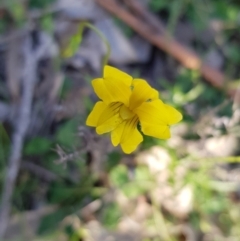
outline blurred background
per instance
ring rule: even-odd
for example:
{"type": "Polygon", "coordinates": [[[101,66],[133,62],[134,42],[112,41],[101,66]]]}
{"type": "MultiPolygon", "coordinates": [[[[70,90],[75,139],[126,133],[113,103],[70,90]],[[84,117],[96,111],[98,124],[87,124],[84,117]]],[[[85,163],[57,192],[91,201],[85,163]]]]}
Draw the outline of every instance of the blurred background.
{"type": "Polygon", "coordinates": [[[235,0],[44,0],[0,0],[0,202],[0,240],[23,241],[169,241],[240,241],[240,152],[240,2],[235,0]],[[161,99],[181,111],[184,117],[181,123],[171,128],[172,139],[162,141],[146,136],[137,151],[130,155],[125,155],[120,148],[113,148],[108,135],[97,136],[94,129],[86,127],[85,120],[97,99],[91,86],[91,79],[102,76],[102,66],[107,54],[106,39],[111,48],[111,52],[108,63],[134,76],[145,79],[160,92],[161,99]]]}

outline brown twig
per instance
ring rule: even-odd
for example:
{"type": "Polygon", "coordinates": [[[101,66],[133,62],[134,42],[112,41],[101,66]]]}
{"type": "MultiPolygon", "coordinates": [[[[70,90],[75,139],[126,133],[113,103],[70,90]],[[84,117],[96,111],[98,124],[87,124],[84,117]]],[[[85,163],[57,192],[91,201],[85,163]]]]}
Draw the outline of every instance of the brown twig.
{"type": "Polygon", "coordinates": [[[84,153],[84,151],[78,151],[78,150],[71,153],[66,153],[63,149],[62,147],[57,144],[55,149],[54,150],[58,155],[59,158],[56,160],[55,161],[56,164],[63,164],[63,167],[66,168],[67,162],[75,160],[77,158],[79,158],[80,154],[84,153]]]}
{"type": "Polygon", "coordinates": [[[148,11],[147,12],[145,8],[139,1],[131,0],[123,0],[124,2],[135,15],[139,16],[142,20],[143,21],[148,23],[151,27],[152,31],[158,31],[162,33],[163,35],[165,32],[165,30],[163,24],[153,15],[148,11]]]}
{"type": "MultiPolygon", "coordinates": [[[[130,0],[127,5],[133,10],[138,13],[138,17],[132,14],[115,0],[96,0],[98,4],[108,11],[112,14],[116,16],[123,21],[140,35],[146,39],[151,43],[172,56],[177,60],[184,66],[191,69],[199,70],[203,77],[210,83],[214,86],[220,89],[224,89],[227,78],[220,71],[213,68],[205,64],[198,55],[189,49],[178,42],[172,37],[168,35],[167,31],[164,30],[162,23],[135,0],[130,0]],[[159,28],[157,25],[158,22],[159,28]]],[[[234,96],[234,91],[230,91],[226,90],[230,96],[234,96]]]]}
{"type": "Polygon", "coordinates": [[[70,153],[66,153],[64,149],[59,145],[57,143],[56,148],[57,149],[54,149],[58,155],[59,158],[56,160],[55,161],[56,164],[63,164],[65,168],[67,163],[67,162],[75,160],[76,158],[80,158],[80,155],[85,153],[88,151],[89,151],[90,146],[93,146],[89,143],[92,143],[92,139],[93,139],[90,135],[90,133],[86,132],[86,128],[82,126],[79,126],[78,129],[78,135],[81,139],[82,144],[77,147],[75,151],[70,153]]]}

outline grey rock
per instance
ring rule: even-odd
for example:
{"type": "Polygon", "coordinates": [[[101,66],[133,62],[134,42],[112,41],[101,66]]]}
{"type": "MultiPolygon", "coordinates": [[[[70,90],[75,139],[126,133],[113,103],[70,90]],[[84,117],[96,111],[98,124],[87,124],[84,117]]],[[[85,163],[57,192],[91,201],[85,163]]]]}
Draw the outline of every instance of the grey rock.
{"type": "Polygon", "coordinates": [[[231,135],[227,135],[225,136],[217,137],[213,137],[206,140],[205,145],[206,150],[211,154],[215,156],[223,157],[227,156],[231,156],[237,153],[238,150],[239,152],[239,139],[231,135]]]}
{"type": "Polygon", "coordinates": [[[224,62],[223,56],[221,55],[219,51],[215,49],[211,49],[207,54],[205,58],[205,63],[214,68],[219,69],[223,66],[224,62]]]}
{"type": "Polygon", "coordinates": [[[146,63],[150,58],[151,50],[151,44],[144,39],[137,35],[133,37],[131,41],[133,46],[134,46],[136,52],[138,57],[138,62],[142,63],[146,63]]]}
{"type": "Polygon", "coordinates": [[[137,53],[135,49],[129,40],[114,23],[112,19],[104,19],[104,20],[96,22],[96,27],[104,34],[108,41],[111,47],[111,50],[110,61],[115,64],[127,64],[131,63],[138,62],[139,58],[137,53]]]}
{"type": "Polygon", "coordinates": [[[57,8],[61,10],[62,14],[66,16],[67,18],[79,20],[90,20],[94,21],[99,20],[106,17],[106,13],[99,5],[98,6],[94,0],[58,0],[57,4],[57,8]]]}

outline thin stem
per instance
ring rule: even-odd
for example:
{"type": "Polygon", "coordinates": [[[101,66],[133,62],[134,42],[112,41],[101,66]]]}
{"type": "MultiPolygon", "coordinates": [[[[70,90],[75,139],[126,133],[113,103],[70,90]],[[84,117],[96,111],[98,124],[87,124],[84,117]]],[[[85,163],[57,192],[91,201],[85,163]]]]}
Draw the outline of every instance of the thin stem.
{"type": "Polygon", "coordinates": [[[88,22],[83,22],[82,25],[83,27],[87,27],[94,31],[101,39],[104,43],[107,49],[107,51],[103,58],[102,63],[102,72],[103,70],[105,65],[107,65],[111,52],[111,48],[109,43],[108,41],[101,31],[98,30],[95,26],[88,22]]]}

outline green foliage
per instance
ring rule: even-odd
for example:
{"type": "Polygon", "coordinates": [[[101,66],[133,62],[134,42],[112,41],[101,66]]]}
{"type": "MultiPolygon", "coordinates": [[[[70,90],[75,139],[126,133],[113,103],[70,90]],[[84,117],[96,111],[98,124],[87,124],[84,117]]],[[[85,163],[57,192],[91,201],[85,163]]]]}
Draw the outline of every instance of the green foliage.
{"type": "Polygon", "coordinates": [[[48,7],[48,6],[56,1],[57,0],[29,0],[29,6],[32,8],[44,8],[48,7]]]}
{"type": "Polygon", "coordinates": [[[59,129],[56,134],[55,141],[61,145],[62,145],[69,148],[74,147],[75,143],[76,145],[77,139],[78,139],[76,133],[75,135],[77,128],[78,124],[79,124],[77,119],[73,119],[69,121],[68,121],[64,124],[59,129]]]}
{"type": "Polygon", "coordinates": [[[119,163],[121,160],[122,155],[118,152],[116,151],[112,151],[114,152],[109,153],[107,162],[106,163],[106,170],[110,170],[109,171],[119,164],[119,163]]]}
{"type": "Polygon", "coordinates": [[[129,198],[135,198],[139,196],[140,195],[145,194],[154,187],[155,183],[151,177],[150,173],[148,168],[144,166],[139,166],[137,167],[136,167],[134,179],[122,186],[121,189],[125,195],[129,198]]]}
{"type": "Polygon", "coordinates": [[[104,226],[109,229],[115,229],[117,226],[121,217],[121,211],[119,207],[116,203],[110,203],[112,204],[108,204],[106,208],[104,210],[102,214],[101,220],[104,226]]]}
{"type": "Polygon", "coordinates": [[[118,187],[120,187],[128,182],[129,178],[128,177],[128,171],[126,166],[122,165],[120,165],[116,166],[111,172],[110,175],[110,179],[112,182],[112,183],[118,187]]]}
{"type": "Polygon", "coordinates": [[[236,64],[240,62],[240,58],[238,54],[238,53],[240,50],[240,46],[236,43],[232,43],[232,44],[226,47],[226,55],[230,60],[231,58],[231,63],[232,61],[235,65],[236,64]]]}
{"type": "Polygon", "coordinates": [[[214,10],[212,7],[212,14],[214,17],[221,18],[222,20],[233,21],[231,20],[235,21],[237,20],[238,12],[238,8],[233,4],[229,4],[228,2],[224,1],[217,1],[215,0],[214,3],[214,10]]]}
{"type": "Polygon", "coordinates": [[[66,76],[64,79],[62,86],[58,94],[59,94],[59,98],[61,99],[65,99],[67,96],[67,95],[72,88],[73,88],[71,79],[70,78],[66,76]]]}
{"type": "Polygon", "coordinates": [[[33,139],[32,139],[25,145],[24,152],[25,155],[43,155],[47,153],[48,153],[52,146],[53,142],[50,140],[46,138],[37,137],[33,139]]]}
{"type": "Polygon", "coordinates": [[[133,31],[128,25],[121,21],[117,18],[114,18],[114,21],[117,26],[119,26],[122,31],[125,35],[125,36],[130,37],[133,35],[133,31]]]}
{"type": "Polygon", "coordinates": [[[48,215],[44,217],[41,221],[41,223],[38,229],[38,234],[41,235],[45,234],[51,231],[56,229],[59,224],[60,221],[62,221],[62,219],[74,211],[74,208],[72,207],[61,207],[63,208],[59,209],[51,214],[48,215]]]}
{"type": "Polygon", "coordinates": [[[110,179],[114,185],[120,189],[128,198],[133,198],[145,193],[154,185],[154,181],[152,180],[151,176],[147,167],[143,166],[137,166],[134,173],[134,179],[131,180],[129,171],[126,166],[122,165],[119,165],[112,169],[110,173],[110,179]]]}
{"type": "Polygon", "coordinates": [[[168,7],[169,5],[169,1],[163,0],[164,1],[152,0],[149,2],[149,8],[154,12],[158,12],[163,9],[168,7]]]}
{"type": "Polygon", "coordinates": [[[67,58],[71,57],[75,54],[78,49],[80,45],[82,40],[82,36],[84,28],[84,24],[81,23],[78,28],[78,29],[74,35],[72,35],[67,46],[63,49],[61,54],[62,54],[63,57],[67,58]]]}
{"type": "Polygon", "coordinates": [[[9,9],[10,13],[18,27],[20,27],[24,24],[25,20],[25,9],[23,4],[21,3],[23,2],[16,2],[15,4],[9,5],[9,9]]]}
{"type": "Polygon", "coordinates": [[[44,16],[41,20],[41,26],[43,30],[51,34],[53,34],[54,30],[54,25],[53,16],[49,15],[44,16]]]}

